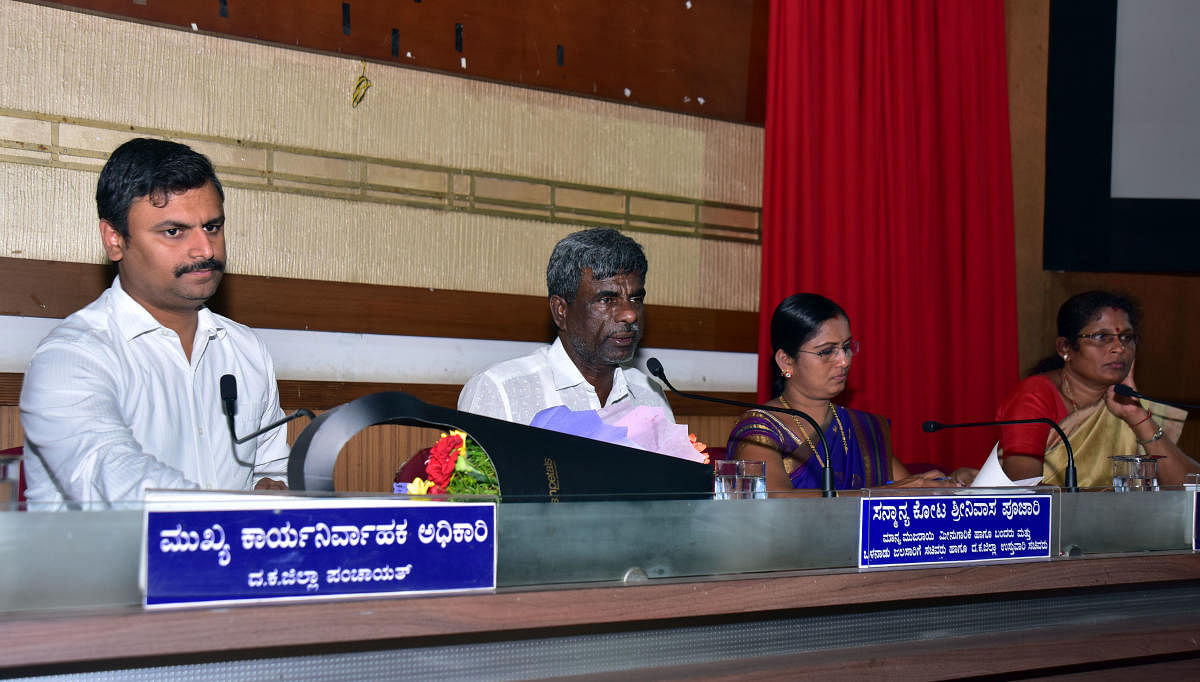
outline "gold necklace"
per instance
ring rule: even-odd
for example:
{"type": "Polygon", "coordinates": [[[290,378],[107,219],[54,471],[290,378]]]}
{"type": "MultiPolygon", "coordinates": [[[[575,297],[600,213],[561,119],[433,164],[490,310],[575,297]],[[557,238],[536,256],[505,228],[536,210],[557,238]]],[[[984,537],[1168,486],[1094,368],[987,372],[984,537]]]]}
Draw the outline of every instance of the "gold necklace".
{"type": "Polygon", "coordinates": [[[1079,409],[1073,398],[1073,391],[1071,391],[1069,382],[1065,367],[1062,369],[1062,378],[1063,394],[1071,404],[1072,408],[1072,412],[1077,411],[1079,409]]]}
{"type": "MultiPolygon", "coordinates": [[[[1075,412],[1079,412],[1079,406],[1075,402],[1075,390],[1070,387],[1070,382],[1067,376],[1067,367],[1063,367],[1062,372],[1062,396],[1066,398],[1070,403],[1070,411],[1075,412]]],[[[1104,394],[1100,394],[1100,399],[1096,401],[1097,405],[1104,400],[1104,394]]]]}
{"type": "MultiPolygon", "coordinates": [[[[817,458],[820,465],[824,468],[824,463],[817,449],[804,429],[799,417],[793,414],[791,416],[809,448],[817,458]]],[[[840,434],[844,449],[848,454],[849,450],[846,434],[839,417],[835,406],[833,406],[831,401],[827,401],[827,409],[831,411],[837,430],[840,434]]],[[[783,406],[788,409],[793,409],[787,402],[785,397],[781,394],[779,398],[783,406]]]]}

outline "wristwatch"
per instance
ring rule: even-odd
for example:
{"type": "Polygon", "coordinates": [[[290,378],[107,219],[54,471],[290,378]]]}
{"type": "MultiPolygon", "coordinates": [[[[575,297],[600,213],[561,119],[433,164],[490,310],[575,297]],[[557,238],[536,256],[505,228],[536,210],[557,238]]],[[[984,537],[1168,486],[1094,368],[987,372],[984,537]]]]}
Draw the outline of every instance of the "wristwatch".
{"type": "Polygon", "coordinates": [[[1164,430],[1163,426],[1159,425],[1156,431],[1153,436],[1145,440],[1139,440],[1137,441],[1139,445],[1144,446],[1156,441],[1160,439],[1164,436],[1164,430]]]}

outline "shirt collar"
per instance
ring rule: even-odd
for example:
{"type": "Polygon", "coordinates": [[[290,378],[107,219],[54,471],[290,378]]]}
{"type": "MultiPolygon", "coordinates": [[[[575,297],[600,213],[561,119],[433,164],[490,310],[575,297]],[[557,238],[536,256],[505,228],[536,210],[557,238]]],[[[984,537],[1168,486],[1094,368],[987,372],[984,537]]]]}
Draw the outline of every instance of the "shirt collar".
{"type": "MultiPolygon", "coordinates": [[[[566,351],[560,338],[556,338],[549,351],[549,362],[555,389],[560,390],[586,384],[593,390],[566,351]]],[[[613,385],[608,397],[607,405],[632,394],[622,368],[618,365],[614,370],[613,385]]]]}
{"type": "MultiPolygon", "coordinates": [[[[125,340],[130,341],[144,334],[166,328],[124,290],[117,275],[111,286],[112,296],[112,314],[125,340]]],[[[224,338],[226,329],[219,319],[205,306],[198,311],[197,338],[209,337],[224,338]]]]}

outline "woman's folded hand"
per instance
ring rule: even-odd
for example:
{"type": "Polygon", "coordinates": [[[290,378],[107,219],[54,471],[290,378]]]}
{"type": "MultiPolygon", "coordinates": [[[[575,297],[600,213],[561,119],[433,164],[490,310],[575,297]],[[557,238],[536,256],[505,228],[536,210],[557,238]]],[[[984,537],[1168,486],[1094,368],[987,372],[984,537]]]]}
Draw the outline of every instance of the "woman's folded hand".
{"type": "Polygon", "coordinates": [[[919,474],[914,474],[899,480],[893,482],[887,487],[914,488],[953,487],[962,487],[963,484],[957,480],[936,469],[933,469],[919,474]]]}

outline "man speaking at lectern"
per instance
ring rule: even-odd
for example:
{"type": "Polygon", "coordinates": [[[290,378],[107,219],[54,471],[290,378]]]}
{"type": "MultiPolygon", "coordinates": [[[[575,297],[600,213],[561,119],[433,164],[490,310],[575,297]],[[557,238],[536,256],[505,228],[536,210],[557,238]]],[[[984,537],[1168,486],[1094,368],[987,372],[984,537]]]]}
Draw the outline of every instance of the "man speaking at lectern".
{"type": "Polygon", "coordinates": [[[209,311],[204,304],[217,290],[225,265],[223,190],[208,158],[181,144],[160,140],[135,139],[117,147],[100,173],[96,196],[102,245],[119,272],[109,289],[92,303],[68,317],[38,345],[25,375],[20,402],[21,421],[26,434],[27,499],[32,503],[111,503],[140,500],[146,488],[262,489],[287,487],[268,476],[283,478],[288,450],[284,430],[275,429],[243,445],[233,446],[221,402],[221,376],[232,373],[238,384],[236,422],[239,433],[248,433],[282,416],[272,361],[260,339],[248,328],[209,311]]]}
{"type": "Polygon", "coordinates": [[[544,408],[563,405],[574,411],[597,410],[617,403],[661,407],[669,418],[674,418],[661,389],[636,368],[630,367],[644,328],[645,280],[648,264],[640,244],[611,228],[596,228],[570,234],[555,245],[546,271],[550,312],[559,334],[553,344],[522,357],[499,363],[470,378],[458,399],[458,409],[527,425],[544,408]]]}

